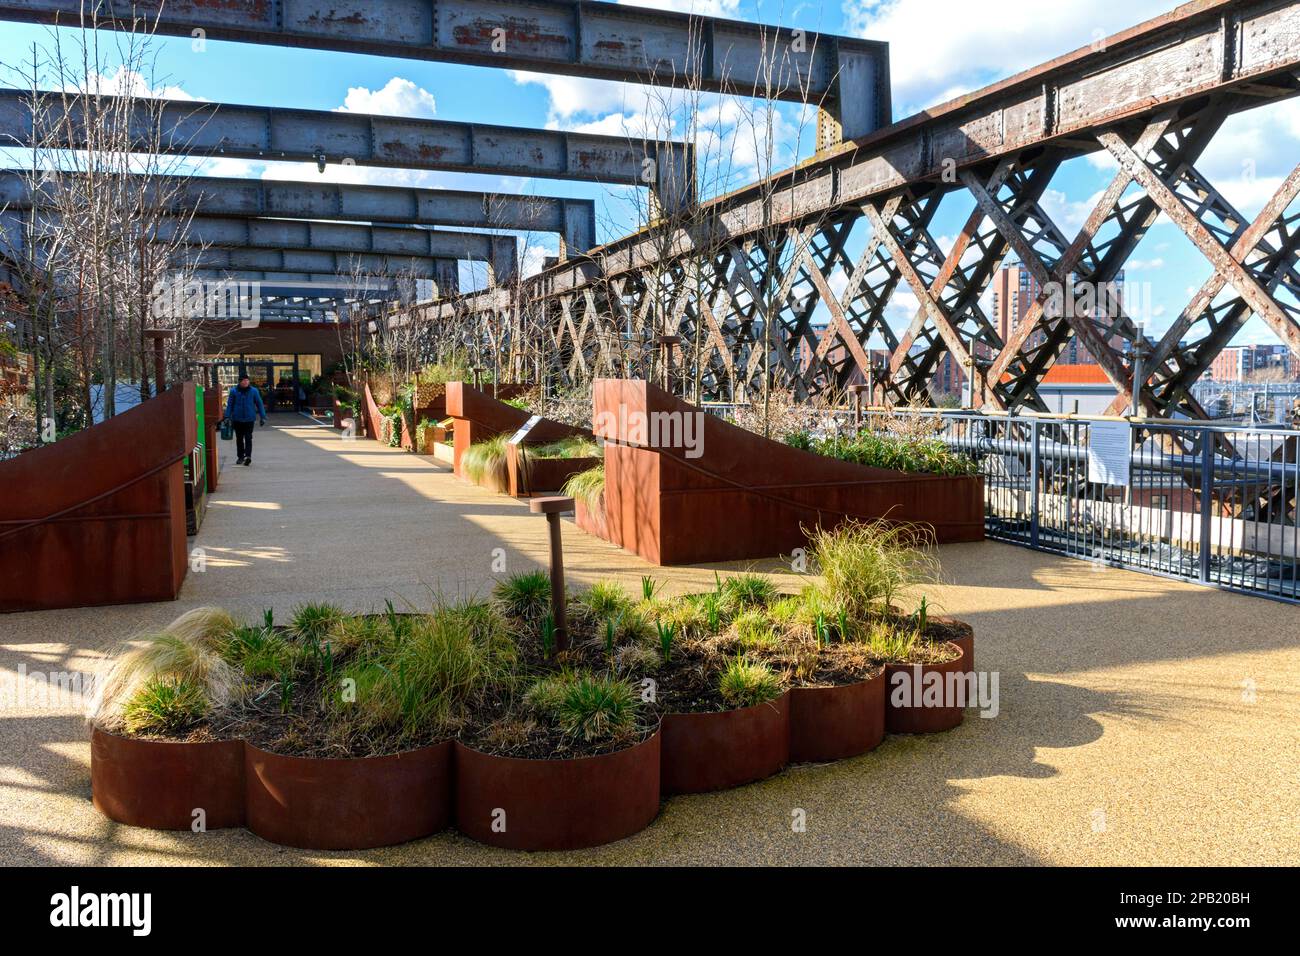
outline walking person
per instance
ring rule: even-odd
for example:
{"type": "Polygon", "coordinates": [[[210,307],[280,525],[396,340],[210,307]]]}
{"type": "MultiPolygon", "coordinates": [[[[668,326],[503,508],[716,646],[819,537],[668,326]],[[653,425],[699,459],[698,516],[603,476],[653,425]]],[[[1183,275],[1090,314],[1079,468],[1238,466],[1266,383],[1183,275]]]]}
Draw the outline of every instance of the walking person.
{"type": "Polygon", "coordinates": [[[251,465],[252,435],[255,421],[259,421],[263,427],[266,423],[266,414],[260,391],[251,386],[249,375],[241,375],[238,385],[230,389],[227,402],[225,415],[232,423],[236,438],[237,464],[247,466],[251,465]]]}

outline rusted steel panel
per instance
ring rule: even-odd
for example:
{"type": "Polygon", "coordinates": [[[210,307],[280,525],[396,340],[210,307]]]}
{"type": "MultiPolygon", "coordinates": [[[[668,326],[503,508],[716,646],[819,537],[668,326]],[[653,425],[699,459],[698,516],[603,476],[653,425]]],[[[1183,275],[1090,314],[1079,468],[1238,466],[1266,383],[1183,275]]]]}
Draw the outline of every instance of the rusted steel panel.
{"type": "Polygon", "coordinates": [[[1223,80],[1224,37],[1218,23],[1201,24],[1197,34],[1172,45],[1157,40],[1150,50],[1100,73],[1058,85],[1056,133],[1093,128],[1099,124],[1176,98],[1185,97],[1221,84],[1223,80]]]}
{"type": "Polygon", "coordinates": [[[185,525],[184,460],[197,442],[194,386],[187,382],[85,431],[0,463],[0,612],[171,600],[175,599],[187,569],[185,525]]]}
{"type": "Polygon", "coordinates": [[[278,844],[318,850],[362,849],[393,845],[429,836],[446,828],[451,823],[452,743],[448,741],[387,756],[352,758],[308,758],[271,753],[246,742],[243,747],[247,828],[262,838],[278,844]]]}
{"type": "Polygon", "coordinates": [[[525,759],[481,753],[459,742],[455,743],[455,816],[457,828],[472,839],[491,845],[529,851],[578,849],[622,839],[646,827],[657,815],[660,803],[661,731],[642,742],[609,754],[569,759],[525,759]]]}
{"type": "Polygon", "coordinates": [[[606,440],[605,516],[611,539],[654,563],[672,565],[772,557],[806,545],[805,529],[836,524],[849,518],[884,518],[929,524],[941,542],[983,539],[983,490],[981,478],[910,475],[827,458],[766,439],[712,417],[642,381],[597,379],[592,387],[596,435],[606,440]],[[688,458],[685,443],[654,443],[653,421],[671,421],[674,415],[684,436],[685,416],[693,416],[701,455],[688,458]]]}
{"type": "Polygon", "coordinates": [[[196,808],[204,811],[203,822],[207,829],[220,829],[245,825],[244,744],[238,740],[194,741],[151,740],[117,735],[95,728],[91,737],[91,782],[93,806],[110,819],[131,826],[170,830],[192,830],[196,808]]]}
{"type": "Polygon", "coordinates": [[[790,708],[788,692],[776,700],[748,707],[720,712],[665,714],[662,724],[662,789],[665,794],[697,793],[726,789],[769,777],[783,769],[790,759],[790,708]]]}
{"type": "Polygon", "coordinates": [[[883,670],[872,678],[847,685],[822,687],[791,687],[788,697],[790,716],[790,762],[820,762],[841,759],[870,751],[880,744],[885,734],[885,676],[883,670]]]}

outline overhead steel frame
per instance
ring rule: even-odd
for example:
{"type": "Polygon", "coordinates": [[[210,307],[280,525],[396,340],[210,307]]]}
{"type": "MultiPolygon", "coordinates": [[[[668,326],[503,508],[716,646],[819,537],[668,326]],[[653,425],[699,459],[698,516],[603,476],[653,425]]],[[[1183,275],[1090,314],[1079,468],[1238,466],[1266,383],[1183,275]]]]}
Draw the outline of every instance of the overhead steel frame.
{"type": "MultiPolygon", "coordinates": [[[[1214,273],[1161,341],[1149,344],[1140,403],[1147,415],[1203,417],[1190,388],[1250,315],[1257,314],[1300,357],[1299,222],[1290,208],[1300,186],[1300,170],[1287,177],[1253,223],[1237,212],[1194,166],[1227,116],[1300,93],[1300,2],[1195,2],[1192,4],[857,141],[855,149],[837,152],[702,206],[696,226],[667,235],[647,229],[593,251],[586,259],[555,265],[527,285],[519,303],[549,335],[550,363],[561,377],[577,379],[606,367],[628,316],[663,315],[662,333],[705,344],[705,395],[726,400],[759,386],[767,372],[802,396],[837,390],[854,374],[875,380],[893,403],[929,398],[933,370],[946,354],[974,371],[979,400],[991,410],[1044,409],[1037,385],[1073,338],[1087,347],[1118,392],[1113,411],[1127,408],[1132,399],[1135,324],[1121,308],[1099,314],[1094,293],[1115,280],[1134,249],[1163,212],[1210,262],[1214,273]],[[1119,166],[1079,231],[1069,237],[1039,202],[1062,161],[1102,149],[1109,151],[1119,166]],[[1005,342],[978,303],[999,266],[1013,253],[1044,287],[1026,319],[1005,342]],[[929,232],[938,202],[959,191],[974,199],[974,209],[947,255],[929,232]],[[885,322],[885,308],[901,285],[916,295],[921,307],[901,337],[885,322]],[[874,369],[866,349],[877,334],[891,351],[887,368],[874,369]],[[818,342],[810,324],[818,303],[829,313],[830,332],[818,342]],[[865,230],[865,249],[854,261],[845,251],[852,229],[865,230]],[[758,329],[768,315],[779,329],[767,349],[758,329]]],[[[511,306],[496,289],[432,307],[436,310],[491,313],[511,306]]]]}
{"type": "MultiPolygon", "coordinates": [[[[99,15],[107,22],[144,18],[162,34],[355,52],[583,76],[667,87],[690,85],[701,90],[816,104],[820,107],[819,142],[824,147],[865,135],[890,123],[888,48],[885,43],[587,0],[328,0],[232,0],[220,3],[185,0],[99,0],[99,15]]],[[[0,18],[72,25],[79,23],[84,0],[0,0],[0,18]]]]}
{"type": "MultiPolygon", "coordinates": [[[[158,242],[187,248],[229,250],[233,253],[263,253],[254,257],[261,263],[270,263],[267,253],[330,253],[331,260],[317,255],[308,271],[319,272],[327,261],[347,263],[344,275],[357,271],[364,257],[386,257],[395,264],[408,263],[418,268],[418,277],[436,279],[441,295],[457,293],[459,260],[487,263],[489,281],[508,286],[514,279],[518,245],[515,236],[396,226],[371,226],[358,224],[240,217],[195,216],[160,219],[154,234],[158,242]]],[[[26,234],[25,222],[31,211],[0,211],[0,243],[22,242],[26,234]]],[[[54,225],[46,215],[38,223],[45,229],[54,225]]],[[[300,266],[286,271],[305,271],[300,266]]]]}
{"type": "MultiPolygon", "coordinates": [[[[155,205],[181,215],[197,211],[199,215],[430,225],[559,233],[562,250],[588,250],[595,242],[595,203],[591,200],[421,188],[187,176],[156,176],[147,181],[162,194],[155,205]]],[[[0,208],[19,210],[47,207],[50,203],[39,187],[34,196],[30,176],[11,170],[0,170],[0,208]]],[[[52,189],[57,178],[81,175],[76,173],[48,173],[43,184],[52,189]]]]}
{"type": "MultiPolygon", "coordinates": [[[[674,212],[694,203],[696,178],[692,145],[681,142],[394,116],[187,101],[130,99],[102,96],[93,99],[92,113],[119,115],[131,110],[130,129],[139,130],[140,147],[174,155],[232,158],[254,161],[287,161],[424,170],[441,170],[650,187],[660,206],[674,212]]],[[[0,88],[0,141],[27,147],[33,146],[32,92],[0,88]]],[[[38,93],[36,99],[47,114],[44,126],[60,135],[59,145],[71,149],[83,148],[86,100],[73,98],[70,117],[59,93],[38,93]]]]}

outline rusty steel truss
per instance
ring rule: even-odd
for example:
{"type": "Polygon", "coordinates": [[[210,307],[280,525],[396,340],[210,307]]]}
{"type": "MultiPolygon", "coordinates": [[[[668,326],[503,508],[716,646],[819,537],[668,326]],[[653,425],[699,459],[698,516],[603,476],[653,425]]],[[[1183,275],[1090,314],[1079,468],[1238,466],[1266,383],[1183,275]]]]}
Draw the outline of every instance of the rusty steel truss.
{"type": "Polygon", "coordinates": [[[1294,2],[1199,2],[843,146],[792,170],[702,205],[691,221],[650,228],[551,267],[518,290],[492,289],[428,307],[425,312],[491,315],[495,327],[544,330],[548,365],[565,382],[623,370],[630,338],[668,348],[680,367],[699,368],[703,397],[730,401],[755,392],[768,377],[802,397],[838,392],[852,381],[875,381],[877,398],[896,404],[931,398],[931,377],[946,354],[973,370],[977,401],[989,410],[1046,409],[1037,387],[1066,347],[1075,338],[1093,355],[1118,394],[1111,410],[1124,413],[1132,402],[1135,351],[1146,355],[1139,405],[1148,415],[1205,417],[1190,389],[1246,320],[1257,314],[1300,358],[1300,213],[1291,208],[1300,186],[1298,167],[1253,221],[1239,213],[1195,165],[1230,115],[1300,93],[1300,3],[1294,2]],[[1121,307],[1103,310],[1092,307],[1098,289],[1116,281],[1134,249],[1161,215],[1176,225],[1214,270],[1161,340],[1149,342],[1121,307]],[[1100,150],[1108,150],[1118,167],[1078,232],[1069,235],[1043,208],[1043,198],[1062,162],[1100,150]],[[1028,315],[1005,342],[979,300],[1009,256],[1020,261],[1042,288],[1028,315]],[[958,193],[974,201],[964,227],[946,254],[930,230],[939,203],[958,193]],[[900,290],[910,291],[921,304],[906,330],[890,327],[885,309],[900,290]],[[875,337],[885,342],[890,358],[873,364],[867,343],[875,337]],[[819,308],[830,329],[819,339],[813,327],[819,308]]]}

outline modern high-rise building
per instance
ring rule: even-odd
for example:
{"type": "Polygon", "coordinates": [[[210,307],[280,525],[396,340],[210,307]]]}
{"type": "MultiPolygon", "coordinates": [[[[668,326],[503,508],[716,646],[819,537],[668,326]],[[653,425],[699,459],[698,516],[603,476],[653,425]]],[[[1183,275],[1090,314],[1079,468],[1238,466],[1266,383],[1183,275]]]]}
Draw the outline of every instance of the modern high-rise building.
{"type": "MultiPolygon", "coordinates": [[[[990,317],[1003,342],[1008,341],[1022,325],[1041,291],[1041,286],[1030,270],[1017,262],[1004,264],[995,275],[992,284],[992,313],[990,317]]],[[[1122,307],[1122,292],[1124,277],[1122,270],[1112,282],[1099,286],[1093,297],[1093,309],[1094,321],[1105,326],[1122,307]]],[[[1057,360],[1070,365],[1095,364],[1096,359],[1076,337],[1072,337],[1057,360]]],[[[1042,342],[1042,332],[1035,332],[1025,344],[1030,348],[1042,342]]],[[[1112,336],[1111,343],[1118,350],[1122,350],[1122,340],[1112,336]]],[[[1071,276],[1072,282],[1078,282],[1077,277],[1071,276]]]]}

